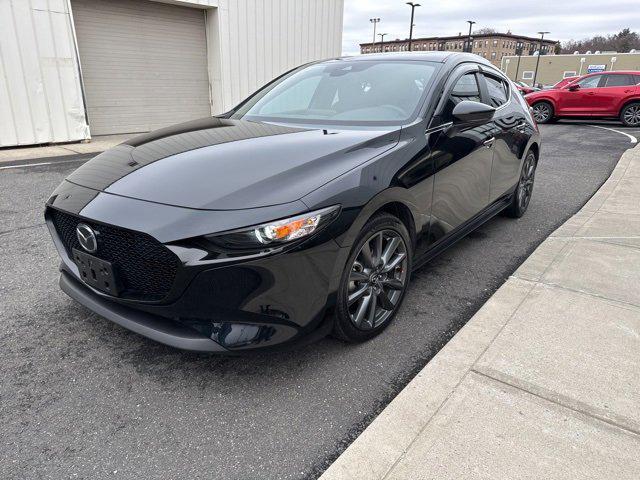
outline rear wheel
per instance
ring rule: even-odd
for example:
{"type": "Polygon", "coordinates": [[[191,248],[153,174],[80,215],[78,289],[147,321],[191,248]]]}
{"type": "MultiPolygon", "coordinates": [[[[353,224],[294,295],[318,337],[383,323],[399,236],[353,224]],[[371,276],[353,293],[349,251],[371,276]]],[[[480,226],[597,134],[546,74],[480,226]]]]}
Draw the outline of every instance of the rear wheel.
{"type": "Polygon", "coordinates": [[[404,224],[393,215],[383,213],[375,216],[364,226],[354,246],[342,276],[337,302],[333,335],[349,342],[362,342],[376,336],[390,324],[399,309],[409,283],[412,260],[412,248],[409,234],[404,224]]]}
{"type": "Polygon", "coordinates": [[[541,101],[542,102],[535,103],[532,107],[533,116],[538,124],[543,124],[548,123],[553,120],[554,112],[553,106],[549,102],[541,101]]]}
{"type": "Polygon", "coordinates": [[[620,119],[625,126],[634,127],[640,126],[640,102],[636,102],[625,106],[622,110],[620,115],[620,119]]]}
{"type": "Polygon", "coordinates": [[[520,178],[516,190],[513,195],[511,202],[505,211],[506,215],[512,218],[519,218],[523,216],[527,209],[531,199],[534,184],[537,161],[535,153],[530,150],[524,160],[520,178]]]}

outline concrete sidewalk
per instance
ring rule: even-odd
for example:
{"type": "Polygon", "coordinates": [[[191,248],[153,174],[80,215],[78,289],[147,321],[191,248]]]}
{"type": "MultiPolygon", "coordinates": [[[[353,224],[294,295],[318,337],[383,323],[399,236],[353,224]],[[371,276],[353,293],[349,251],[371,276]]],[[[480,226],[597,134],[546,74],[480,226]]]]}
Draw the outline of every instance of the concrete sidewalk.
{"type": "Polygon", "coordinates": [[[322,476],[322,480],[363,479],[597,479],[640,479],[640,147],[626,151],[609,179],[577,214],[552,234],[355,441],[322,476]]]}
{"type": "Polygon", "coordinates": [[[112,135],[98,136],[85,143],[71,143],[41,146],[10,148],[0,149],[0,163],[21,160],[36,160],[36,159],[92,153],[99,153],[123,142],[137,134],[126,134],[122,135],[112,135]]]}

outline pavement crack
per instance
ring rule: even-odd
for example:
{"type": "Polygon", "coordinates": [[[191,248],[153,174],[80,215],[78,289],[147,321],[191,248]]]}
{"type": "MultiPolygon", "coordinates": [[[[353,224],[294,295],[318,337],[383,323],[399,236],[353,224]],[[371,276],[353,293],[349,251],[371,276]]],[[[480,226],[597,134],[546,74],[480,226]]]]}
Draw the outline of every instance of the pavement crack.
{"type": "Polygon", "coordinates": [[[47,225],[43,221],[42,223],[31,225],[30,226],[18,227],[10,230],[0,231],[0,235],[3,235],[11,233],[18,231],[36,228],[47,225]]]}
{"type": "Polygon", "coordinates": [[[556,398],[523,387],[515,382],[509,381],[511,377],[494,370],[477,369],[475,365],[471,371],[475,374],[490,380],[533,396],[577,413],[602,422],[636,436],[640,436],[640,429],[627,425],[621,424],[607,417],[592,410],[590,406],[570,399],[554,392],[556,398]]]}

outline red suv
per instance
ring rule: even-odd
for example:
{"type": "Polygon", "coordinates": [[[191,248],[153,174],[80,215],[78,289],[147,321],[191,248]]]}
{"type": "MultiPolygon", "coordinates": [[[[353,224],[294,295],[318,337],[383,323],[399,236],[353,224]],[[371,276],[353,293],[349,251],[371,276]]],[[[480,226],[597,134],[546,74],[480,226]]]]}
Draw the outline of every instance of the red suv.
{"type": "Polygon", "coordinates": [[[535,120],[539,123],[547,123],[559,117],[593,117],[603,118],[618,117],[626,126],[640,127],[640,72],[628,71],[610,72],[589,74],[559,89],[543,90],[526,95],[525,98],[532,108],[535,120]]]}

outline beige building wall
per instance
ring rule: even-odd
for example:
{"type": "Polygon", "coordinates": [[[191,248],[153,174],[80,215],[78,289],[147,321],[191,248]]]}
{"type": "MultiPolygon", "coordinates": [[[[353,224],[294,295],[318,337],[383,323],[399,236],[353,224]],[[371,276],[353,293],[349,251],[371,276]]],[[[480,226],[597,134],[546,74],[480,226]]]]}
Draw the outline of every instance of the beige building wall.
{"type": "MultiPolygon", "coordinates": [[[[605,71],[620,70],[629,70],[640,71],[640,53],[609,53],[607,54],[579,54],[544,56],[540,57],[536,82],[545,85],[553,85],[567,76],[582,75],[587,74],[590,66],[604,66],[605,71]]],[[[522,56],[518,65],[518,56],[505,56],[502,60],[500,68],[509,78],[515,81],[523,81],[528,84],[532,84],[535,71],[537,56],[522,56]]]]}

